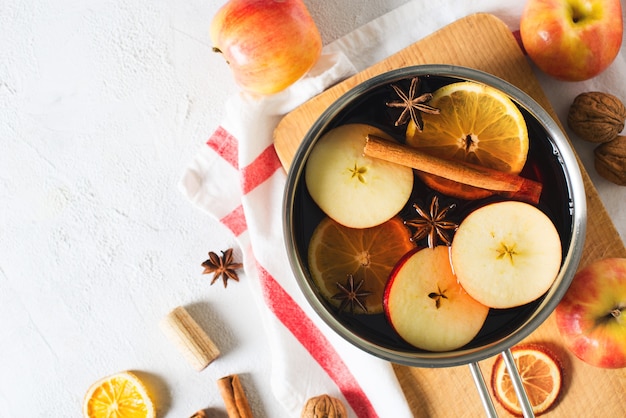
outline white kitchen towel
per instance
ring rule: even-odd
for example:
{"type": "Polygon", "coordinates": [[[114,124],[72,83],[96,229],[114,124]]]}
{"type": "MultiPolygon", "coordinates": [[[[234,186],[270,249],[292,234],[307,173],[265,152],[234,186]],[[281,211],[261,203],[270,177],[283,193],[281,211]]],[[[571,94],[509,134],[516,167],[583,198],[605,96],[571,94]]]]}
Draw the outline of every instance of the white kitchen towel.
{"type": "Polygon", "coordinates": [[[286,176],[273,147],[272,133],[282,115],[331,85],[355,72],[354,68],[342,53],[324,54],[314,69],[302,80],[283,93],[256,100],[243,94],[233,97],[227,105],[225,118],[190,165],[181,182],[184,193],[196,204],[218,219],[234,233],[242,250],[245,273],[261,298],[259,305],[268,329],[268,338],[272,347],[272,390],[291,416],[297,416],[307,398],[323,393],[330,393],[342,398],[357,417],[378,417],[383,407],[397,417],[411,416],[390,364],[362,352],[333,333],[318,317],[308,305],[298,287],[289,266],[282,230],[282,200],[286,176]]]}
{"type": "MultiPolygon", "coordinates": [[[[502,19],[513,31],[518,28],[524,2],[484,0],[466,2],[414,0],[326,46],[321,60],[308,76],[280,94],[258,100],[238,94],[228,102],[222,122],[188,167],[181,182],[181,190],[192,202],[227,226],[236,237],[243,253],[246,276],[258,292],[260,309],[266,325],[273,355],[271,383],[276,397],[287,408],[286,416],[298,416],[303,404],[308,397],[322,393],[329,393],[343,398],[350,409],[350,416],[399,418],[412,416],[390,364],[358,350],[331,331],[308,305],[296,284],[287,259],[282,232],[282,199],[286,176],[273,148],[272,133],[283,115],[336,82],[379,61],[453,21],[475,12],[489,12],[502,19]]],[[[543,85],[550,99],[562,102],[564,96],[571,100],[577,91],[596,86],[602,77],[588,83],[567,84],[548,79],[543,85]],[[567,95],[558,94],[549,95],[552,89],[566,89],[567,95]]],[[[610,69],[605,78],[616,71],[610,69]]]]}
{"type": "Polygon", "coordinates": [[[282,115],[329,86],[355,72],[354,66],[340,53],[324,54],[316,66],[306,77],[284,92],[257,100],[241,93],[228,101],[225,119],[197,155],[183,177],[181,184],[184,193],[197,205],[218,219],[234,233],[242,250],[245,273],[260,298],[259,306],[268,329],[268,338],[272,347],[272,390],[291,416],[298,416],[307,398],[324,393],[330,393],[342,398],[357,417],[377,417],[383,409],[397,417],[412,417],[390,364],[362,352],[331,331],[307,304],[296,283],[287,257],[282,228],[282,201],[286,175],[274,150],[272,133],[282,115]]]}

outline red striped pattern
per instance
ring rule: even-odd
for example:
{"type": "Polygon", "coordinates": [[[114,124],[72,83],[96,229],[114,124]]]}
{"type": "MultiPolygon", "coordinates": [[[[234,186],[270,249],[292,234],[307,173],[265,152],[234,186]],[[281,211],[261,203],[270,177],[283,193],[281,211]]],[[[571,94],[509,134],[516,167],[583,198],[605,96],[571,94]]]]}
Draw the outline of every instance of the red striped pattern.
{"type": "Polygon", "coordinates": [[[239,235],[247,230],[247,225],[242,205],[240,205],[227,215],[220,219],[220,222],[230,229],[235,236],[239,236],[239,235]]]}
{"type": "Polygon", "coordinates": [[[274,147],[273,144],[268,147],[250,164],[242,169],[242,185],[243,193],[246,194],[268,179],[277,169],[281,168],[281,164],[274,147]]]}
{"type": "Polygon", "coordinates": [[[238,169],[238,140],[222,127],[220,125],[207,141],[207,145],[211,148],[226,161],[232,165],[236,169],[238,169]]]}
{"type": "MultiPolygon", "coordinates": [[[[327,339],[300,307],[273,277],[257,262],[264,299],[270,309],[287,329],[292,333],[337,385],[348,402],[360,418],[374,418],[378,416],[366,395],[346,365],[327,339]]],[[[273,145],[264,150],[253,162],[241,170],[243,194],[247,194],[274,174],[281,166],[273,145]]],[[[208,146],[234,167],[238,169],[238,140],[222,127],[219,127],[207,142],[208,146]]],[[[226,226],[237,236],[246,231],[247,227],[243,207],[240,205],[220,220],[226,226]]]]}
{"type": "Polygon", "coordinates": [[[327,339],[290,296],[262,266],[258,265],[264,297],[268,305],[277,317],[292,333],[312,356],[336,383],[348,402],[360,418],[373,418],[378,416],[369,400],[348,368],[327,339]]]}

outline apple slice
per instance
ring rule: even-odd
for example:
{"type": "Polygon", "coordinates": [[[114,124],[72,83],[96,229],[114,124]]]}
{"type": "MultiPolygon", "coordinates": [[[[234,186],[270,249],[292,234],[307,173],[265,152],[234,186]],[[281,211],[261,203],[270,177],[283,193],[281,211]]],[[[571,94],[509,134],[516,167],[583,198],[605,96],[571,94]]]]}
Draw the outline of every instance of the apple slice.
{"type": "Polygon", "coordinates": [[[354,228],[366,228],[376,226],[390,219],[400,211],[408,200],[412,191],[414,178],[411,168],[362,155],[367,135],[372,134],[391,140],[390,136],[376,128],[365,124],[348,124],[331,129],[319,139],[309,155],[305,171],[305,181],[310,194],[319,207],[330,217],[342,225],[354,228]]]}
{"type": "Polygon", "coordinates": [[[458,283],[450,265],[449,246],[438,246],[434,248],[424,248],[411,251],[397,264],[390,276],[384,295],[384,307],[387,318],[394,330],[408,343],[422,349],[432,351],[443,351],[454,350],[467,344],[477,335],[486,319],[489,308],[473,299],[458,283]]]}
{"type": "Polygon", "coordinates": [[[461,284],[469,294],[482,303],[492,308],[510,308],[528,303],[538,298],[548,290],[554,281],[560,269],[562,255],[560,237],[550,218],[537,208],[529,204],[516,201],[504,201],[483,206],[468,215],[461,223],[455,234],[451,248],[451,259],[454,270],[461,284]]]}

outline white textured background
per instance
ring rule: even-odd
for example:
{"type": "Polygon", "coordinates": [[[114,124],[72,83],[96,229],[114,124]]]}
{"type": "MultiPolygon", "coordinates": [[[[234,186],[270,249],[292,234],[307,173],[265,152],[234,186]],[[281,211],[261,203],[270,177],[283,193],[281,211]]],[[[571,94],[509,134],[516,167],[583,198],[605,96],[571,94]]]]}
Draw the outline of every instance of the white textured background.
{"type": "MultiPolygon", "coordinates": [[[[82,397],[92,381],[123,369],[137,370],[154,392],[160,416],[185,417],[202,408],[214,409],[218,416],[226,416],[214,380],[229,373],[240,373],[258,416],[281,417],[281,411],[269,400],[267,348],[254,306],[245,307],[250,295],[244,279],[224,289],[220,282],[209,288],[210,276],[200,275],[208,251],[224,250],[235,243],[226,229],[191,206],[176,188],[183,170],[220,121],[224,100],[236,90],[223,58],[212,53],[207,31],[212,17],[224,1],[102,0],[71,1],[19,0],[0,3],[0,417],[76,417],[81,415],[82,397]],[[182,304],[213,337],[224,355],[200,374],[190,367],[157,326],[163,315],[182,304]]],[[[313,1],[306,1],[327,43],[407,1],[313,1]]]]}
{"type": "MultiPolygon", "coordinates": [[[[138,371],[154,394],[160,416],[185,417],[202,408],[209,408],[219,417],[226,417],[214,380],[226,374],[240,373],[258,417],[281,417],[281,412],[271,398],[268,385],[267,345],[245,282],[209,286],[210,276],[203,276],[200,265],[209,252],[234,246],[234,238],[218,223],[192,207],[176,188],[185,166],[221,120],[224,100],[237,90],[222,58],[210,52],[208,24],[224,0],[127,0],[73,1],[17,0],[0,3],[0,417],[79,417],[83,395],[93,380],[126,369],[138,371]],[[203,372],[194,371],[157,327],[160,319],[177,305],[184,305],[216,342],[224,355],[203,372]]],[[[305,0],[326,44],[409,0],[305,0]]],[[[624,194],[592,172],[592,146],[573,140],[621,233],[626,237],[624,194]]],[[[562,121],[576,90],[538,74],[562,121]]],[[[484,0],[466,7],[482,11],[480,4],[490,4],[495,11],[502,3],[484,0]]],[[[447,21],[460,11],[455,8],[445,8],[447,21]]],[[[512,23],[521,6],[515,2],[512,23]]],[[[626,97],[624,84],[615,90],[626,97]]]]}

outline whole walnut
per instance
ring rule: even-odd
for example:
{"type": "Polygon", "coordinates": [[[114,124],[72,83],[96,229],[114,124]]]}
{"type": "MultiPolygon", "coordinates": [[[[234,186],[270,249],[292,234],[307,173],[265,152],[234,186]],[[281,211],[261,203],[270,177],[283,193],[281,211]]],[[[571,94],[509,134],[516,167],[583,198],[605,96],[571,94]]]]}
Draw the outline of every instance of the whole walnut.
{"type": "Polygon", "coordinates": [[[310,398],[306,403],[301,414],[301,418],[347,418],[348,416],[346,409],[342,402],[338,399],[325,394],[310,398]]]}
{"type": "Polygon", "coordinates": [[[624,129],[624,125],[626,118],[626,108],[622,102],[616,97],[608,93],[598,92],[586,92],[577,96],[570,107],[567,119],[568,126],[581,138],[588,141],[599,143],[607,142],[613,139],[624,129]]]}
{"type": "Polygon", "coordinates": [[[614,183],[622,186],[626,186],[626,136],[618,136],[614,139],[600,145],[594,150],[595,158],[594,162],[596,171],[604,178],[614,183]]]}

